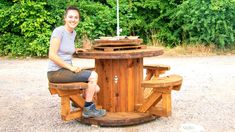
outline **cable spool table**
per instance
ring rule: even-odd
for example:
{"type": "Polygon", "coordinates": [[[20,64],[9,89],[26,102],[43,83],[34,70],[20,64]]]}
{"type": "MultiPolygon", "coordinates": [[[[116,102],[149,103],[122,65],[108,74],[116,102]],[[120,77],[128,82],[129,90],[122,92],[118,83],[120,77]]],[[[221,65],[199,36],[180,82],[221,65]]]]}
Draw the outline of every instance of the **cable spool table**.
{"type": "MultiPolygon", "coordinates": [[[[92,49],[85,52],[80,52],[74,55],[74,57],[78,58],[95,59],[95,71],[99,74],[98,83],[101,89],[97,96],[97,104],[101,106],[108,111],[106,116],[97,118],[79,119],[79,121],[83,123],[88,124],[103,126],[122,126],[139,124],[150,121],[154,120],[158,117],[152,115],[148,113],[141,113],[136,111],[138,107],[142,104],[144,99],[143,94],[143,90],[141,87],[141,83],[143,80],[143,57],[149,57],[158,56],[163,54],[163,49],[154,47],[155,48],[149,48],[145,46],[139,48],[131,47],[134,49],[125,48],[126,45],[131,46],[139,46],[133,40],[127,41],[114,40],[110,41],[104,40],[105,47],[111,46],[111,50],[106,50],[92,49]],[[109,45],[112,44],[116,45],[114,47],[109,45]],[[123,49],[116,47],[124,47],[123,49]],[[135,45],[129,45],[133,43],[135,45]]],[[[102,41],[98,41],[101,48],[102,48],[102,41]]],[[[137,42],[142,42],[138,40],[137,42]]]]}

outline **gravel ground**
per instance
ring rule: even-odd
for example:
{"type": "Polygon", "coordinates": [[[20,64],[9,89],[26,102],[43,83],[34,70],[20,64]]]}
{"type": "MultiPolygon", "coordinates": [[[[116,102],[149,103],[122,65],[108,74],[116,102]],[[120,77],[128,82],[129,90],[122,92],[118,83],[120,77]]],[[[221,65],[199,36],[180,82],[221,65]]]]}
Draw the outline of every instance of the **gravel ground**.
{"type": "MultiPolygon", "coordinates": [[[[196,127],[202,127],[204,131],[213,132],[235,132],[235,69],[235,56],[217,56],[195,57],[166,57],[162,56],[143,59],[145,64],[167,64],[171,66],[171,70],[165,74],[177,74],[182,75],[184,79],[182,87],[180,91],[173,91],[172,96],[172,116],[167,118],[163,117],[151,122],[139,125],[124,127],[116,127],[112,128],[108,127],[102,127],[83,125],[76,121],[65,122],[60,119],[60,101],[57,95],[51,96],[48,90],[46,73],[47,67],[47,59],[30,59],[16,60],[0,58],[0,111],[0,131],[17,131],[21,132],[32,131],[44,131],[80,131],[84,132],[89,131],[116,131],[120,132],[124,131],[131,132],[138,132],[146,131],[150,132],[154,131],[163,132],[177,132],[183,130],[192,130],[196,127]]],[[[74,63],[82,67],[87,65],[92,67],[94,64],[94,60],[79,59],[75,59],[74,63]]]]}

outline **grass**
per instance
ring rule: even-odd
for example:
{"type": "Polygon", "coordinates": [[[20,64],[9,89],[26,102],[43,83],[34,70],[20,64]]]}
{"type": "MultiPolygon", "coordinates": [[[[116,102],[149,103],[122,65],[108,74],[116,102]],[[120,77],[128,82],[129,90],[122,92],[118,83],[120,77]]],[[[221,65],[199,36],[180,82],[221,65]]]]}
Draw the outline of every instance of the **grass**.
{"type": "Polygon", "coordinates": [[[202,44],[189,45],[183,44],[185,45],[178,46],[173,48],[163,47],[162,44],[158,43],[153,44],[153,46],[160,47],[164,49],[164,56],[205,56],[222,55],[235,55],[235,48],[231,49],[221,49],[217,48],[213,45],[206,46],[202,44]]]}

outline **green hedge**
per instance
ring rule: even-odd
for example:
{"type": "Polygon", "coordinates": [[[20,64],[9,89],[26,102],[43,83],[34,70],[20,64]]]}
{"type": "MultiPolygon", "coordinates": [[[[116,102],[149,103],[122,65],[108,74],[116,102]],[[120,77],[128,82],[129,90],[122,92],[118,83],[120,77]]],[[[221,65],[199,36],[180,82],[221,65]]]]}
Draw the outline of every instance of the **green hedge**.
{"type": "MultiPolygon", "coordinates": [[[[202,44],[206,45],[213,44],[220,48],[230,48],[235,46],[235,29],[235,1],[233,0],[120,0],[120,26],[122,29],[121,35],[137,35],[144,39],[145,43],[151,44],[152,40],[158,40],[165,44],[165,46],[172,47],[183,44],[202,44]]],[[[68,5],[74,5],[80,8],[81,14],[81,21],[77,29],[78,35],[77,43],[80,44],[81,40],[84,36],[88,36],[91,39],[95,39],[101,36],[116,36],[116,0],[30,0],[0,0],[0,56],[8,55],[17,56],[35,56],[46,57],[48,53],[50,35],[53,29],[63,23],[63,12],[68,5]]]]}
{"type": "Polygon", "coordinates": [[[235,29],[234,31],[235,23],[235,1],[229,0],[204,0],[206,1],[198,0],[190,0],[184,2],[176,8],[174,12],[170,16],[171,20],[168,27],[170,36],[176,36],[171,41],[171,37],[167,38],[165,34],[159,36],[157,37],[162,38],[168,42],[175,43],[173,42],[182,43],[202,43],[207,45],[210,44],[214,44],[218,47],[223,48],[227,47],[228,48],[234,46],[235,42],[234,38],[235,36],[235,29]]]}

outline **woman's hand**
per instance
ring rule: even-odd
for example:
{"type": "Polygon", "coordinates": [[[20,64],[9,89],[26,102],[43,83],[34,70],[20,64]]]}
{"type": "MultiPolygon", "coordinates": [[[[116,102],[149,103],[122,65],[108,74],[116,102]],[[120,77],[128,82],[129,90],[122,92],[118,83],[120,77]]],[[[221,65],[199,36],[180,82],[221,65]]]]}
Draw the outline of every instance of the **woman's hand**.
{"type": "Polygon", "coordinates": [[[69,70],[71,70],[73,72],[77,73],[81,71],[81,68],[72,66],[69,70]]]}
{"type": "Polygon", "coordinates": [[[76,53],[80,52],[84,52],[88,50],[80,48],[79,48],[76,48],[76,53]]]}

